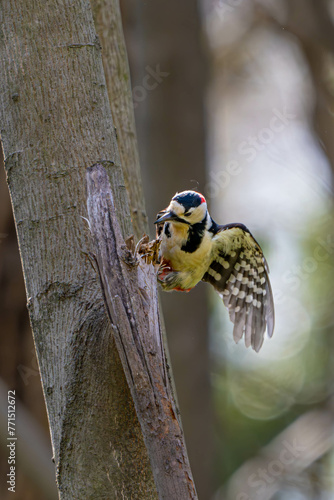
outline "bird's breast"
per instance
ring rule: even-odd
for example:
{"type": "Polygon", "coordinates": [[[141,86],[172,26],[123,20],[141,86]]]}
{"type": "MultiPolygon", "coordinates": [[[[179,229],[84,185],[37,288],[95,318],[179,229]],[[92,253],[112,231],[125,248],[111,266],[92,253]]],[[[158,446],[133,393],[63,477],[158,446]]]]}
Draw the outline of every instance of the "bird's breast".
{"type": "Polygon", "coordinates": [[[165,260],[170,261],[172,268],[176,271],[188,271],[200,275],[199,280],[202,277],[209,265],[212,247],[212,236],[207,232],[202,235],[201,241],[196,250],[192,252],[188,252],[183,249],[187,247],[187,243],[189,236],[189,227],[183,224],[176,224],[166,223],[165,226],[162,237],[160,251],[165,260]]]}

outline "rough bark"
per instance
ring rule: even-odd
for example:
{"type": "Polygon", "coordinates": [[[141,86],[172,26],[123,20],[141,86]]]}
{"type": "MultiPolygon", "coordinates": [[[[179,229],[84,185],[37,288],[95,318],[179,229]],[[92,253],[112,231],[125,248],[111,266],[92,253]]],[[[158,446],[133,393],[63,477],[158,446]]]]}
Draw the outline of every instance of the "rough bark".
{"type": "Polygon", "coordinates": [[[118,219],[124,235],[131,234],[130,215],[103,70],[100,45],[96,35],[89,0],[55,0],[46,3],[39,0],[28,4],[23,0],[3,0],[0,5],[0,131],[5,160],[5,165],[15,219],[24,273],[30,318],[33,331],[49,418],[59,489],[62,498],[157,498],[147,454],[133,404],[105,314],[99,282],[86,255],[88,248],[88,231],[80,215],[85,215],[84,186],[85,168],[99,160],[105,165],[110,176],[118,219]]]}
{"type": "MultiPolygon", "coordinates": [[[[2,156],[0,147],[0,386],[2,380],[7,386],[9,390],[14,390],[17,397],[17,431],[21,434],[18,438],[20,446],[17,450],[17,457],[18,463],[17,470],[16,497],[24,499],[30,497],[36,500],[53,500],[58,499],[58,493],[55,482],[55,474],[54,465],[50,460],[52,453],[51,443],[44,399],[40,380],[26,304],[26,297],[17,240],[2,156]],[[25,449],[21,437],[25,435],[32,440],[32,447],[37,456],[33,461],[31,453],[19,453],[25,449]],[[31,433],[31,427],[25,425],[27,413],[35,420],[37,429],[35,433],[31,433]],[[53,476],[49,475],[48,469],[53,470],[53,476]],[[47,445],[49,450],[41,452],[47,445]],[[37,472],[32,474],[32,468],[37,472]],[[42,440],[47,443],[43,445],[42,440]]],[[[0,448],[0,499],[5,500],[12,499],[13,493],[7,490],[8,485],[5,480],[9,469],[7,439],[0,448]]],[[[7,424],[8,400],[6,392],[6,401],[0,397],[0,414],[3,410],[3,419],[0,418],[0,438],[6,439],[7,433],[7,424]]]]}
{"type": "Polygon", "coordinates": [[[115,214],[112,195],[107,175],[101,164],[97,164],[87,170],[87,202],[89,223],[96,249],[96,258],[107,311],[112,325],[117,347],[139,419],[150,458],[160,500],[184,500],[197,498],[188,459],[182,430],[167,371],[160,318],[155,268],[150,264],[146,264],[143,258],[132,252],[125,245],[115,214]]]}
{"type": "Polygon", "coordinates": [[[134,235],[139,239],[148,231],[148,225],[141,180],[137,139],[134,116],[128,61],[122,26],[119,0],[91,0],[96,29],[102,46],[102,55],[107,87],[113,118],[117,133],[120,159],[129,198],[134,235]]]}

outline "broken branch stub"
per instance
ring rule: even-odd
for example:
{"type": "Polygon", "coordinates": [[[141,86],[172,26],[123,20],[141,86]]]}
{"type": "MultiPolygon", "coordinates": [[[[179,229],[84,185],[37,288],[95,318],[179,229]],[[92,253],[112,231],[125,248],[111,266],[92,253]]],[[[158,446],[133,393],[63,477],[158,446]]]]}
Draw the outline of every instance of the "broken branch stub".
{"type": "Polygon", "coordinates": [[[113,327],[116,344],[131,393],[148,451],[158,493],[161,500],[176,500],[197,499],[188,459],[182,430],[166,367],[164,346],[159,315],[156,275],[153,265],[147,263],[145,258],[131,252],[125,243],[115,213],[111,189],[106,171],[99,163],[87,169],[86,179],[87,185],[87,204],[90,227],[95,247],[96,260],[107,312],[113,327]]]}

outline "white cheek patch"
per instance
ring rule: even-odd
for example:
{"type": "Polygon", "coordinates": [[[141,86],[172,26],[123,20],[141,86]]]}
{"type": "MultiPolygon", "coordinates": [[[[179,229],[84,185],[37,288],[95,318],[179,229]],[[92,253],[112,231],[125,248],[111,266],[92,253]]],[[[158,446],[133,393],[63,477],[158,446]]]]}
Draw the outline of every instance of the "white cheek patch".
{"type": "Polygon", "coordinates": [[[201,222],[204,218],[206,214],[207,210],[206,206],[207,205],[202,203],[199,207],[190,208],[187,212],[188,215],[185,218],[191,223],[196,223],[201,222]]]}
{"type": "Polygon", "coordinates": [[[174,199],[170,204],[168,208],[172,211],[178,216],[180,216],[184,214],[184,207],[176,201],[174,199]]]}

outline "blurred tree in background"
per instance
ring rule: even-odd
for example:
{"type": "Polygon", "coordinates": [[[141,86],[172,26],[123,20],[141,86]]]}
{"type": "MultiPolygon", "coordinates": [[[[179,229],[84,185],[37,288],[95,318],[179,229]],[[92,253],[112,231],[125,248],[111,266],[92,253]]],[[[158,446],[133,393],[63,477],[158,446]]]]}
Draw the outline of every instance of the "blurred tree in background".
{"type": "MultiPolygon", "coordinates": [[[[141,3],[126,0],[121,3],[132,78],[132,85],[147,211],[151,225],[151,236],[155,230],[152,224],[158,211],[166,207],[174,193],[187,189],[205,190],[206,178],[206,138],[204,105],[207,75],[207,62],[202,40],[200,13],[194,0],[170,1],[158,0],[154,2],[141,3]],[[142,28],[138,34],[138,19],[142,28]]],[[[179,293],[161,294],[169,346],[189,457],[199,498],[210,498],[212,493],[212,476],[213,452],[212,446],[213,426],[211,406],[208,325],[208,308],[205,284],[201,284],[193,290],[191,295],[179,293]]]]}
{"type": "MultiPolygon", "coordinates": [[[[276,329],[273,339],[266,342],[258,355],[232,343],[232,327],[222,304],[204,285],[187,294],[164,294],[163,299],[172,360],[191,462],[200,499],[231,499],[328,500],[334,496],[334,453],[332,388],[334,384],[333,305],[334,271],[333,194],[334,144],[334,2],[322,0],[203,0],[198,6],[193,2],[140,2],[121,0],[121,6],[132,75],[132,85],[146,202],[151,228],[155,216],[177,190],[197,189],[207,195],[212,215],[219,223],[244,222],[263,246],[270,267],[276,307],[276,329]]],[[[0,209],[1,307],[0,370],[6,384],[17,389],[22,402],[28,407],[46,433],[47,428],[38,376],[33,363],[32,344],[25,309],[25,298],[8,199],[1,179],[0,209]],[[18,365],[30,369],[27,386],[18,365]]],[[[27,471],[22,471],[22,489],[31,492],[19,498],[49,498],[27,471]]]]}

